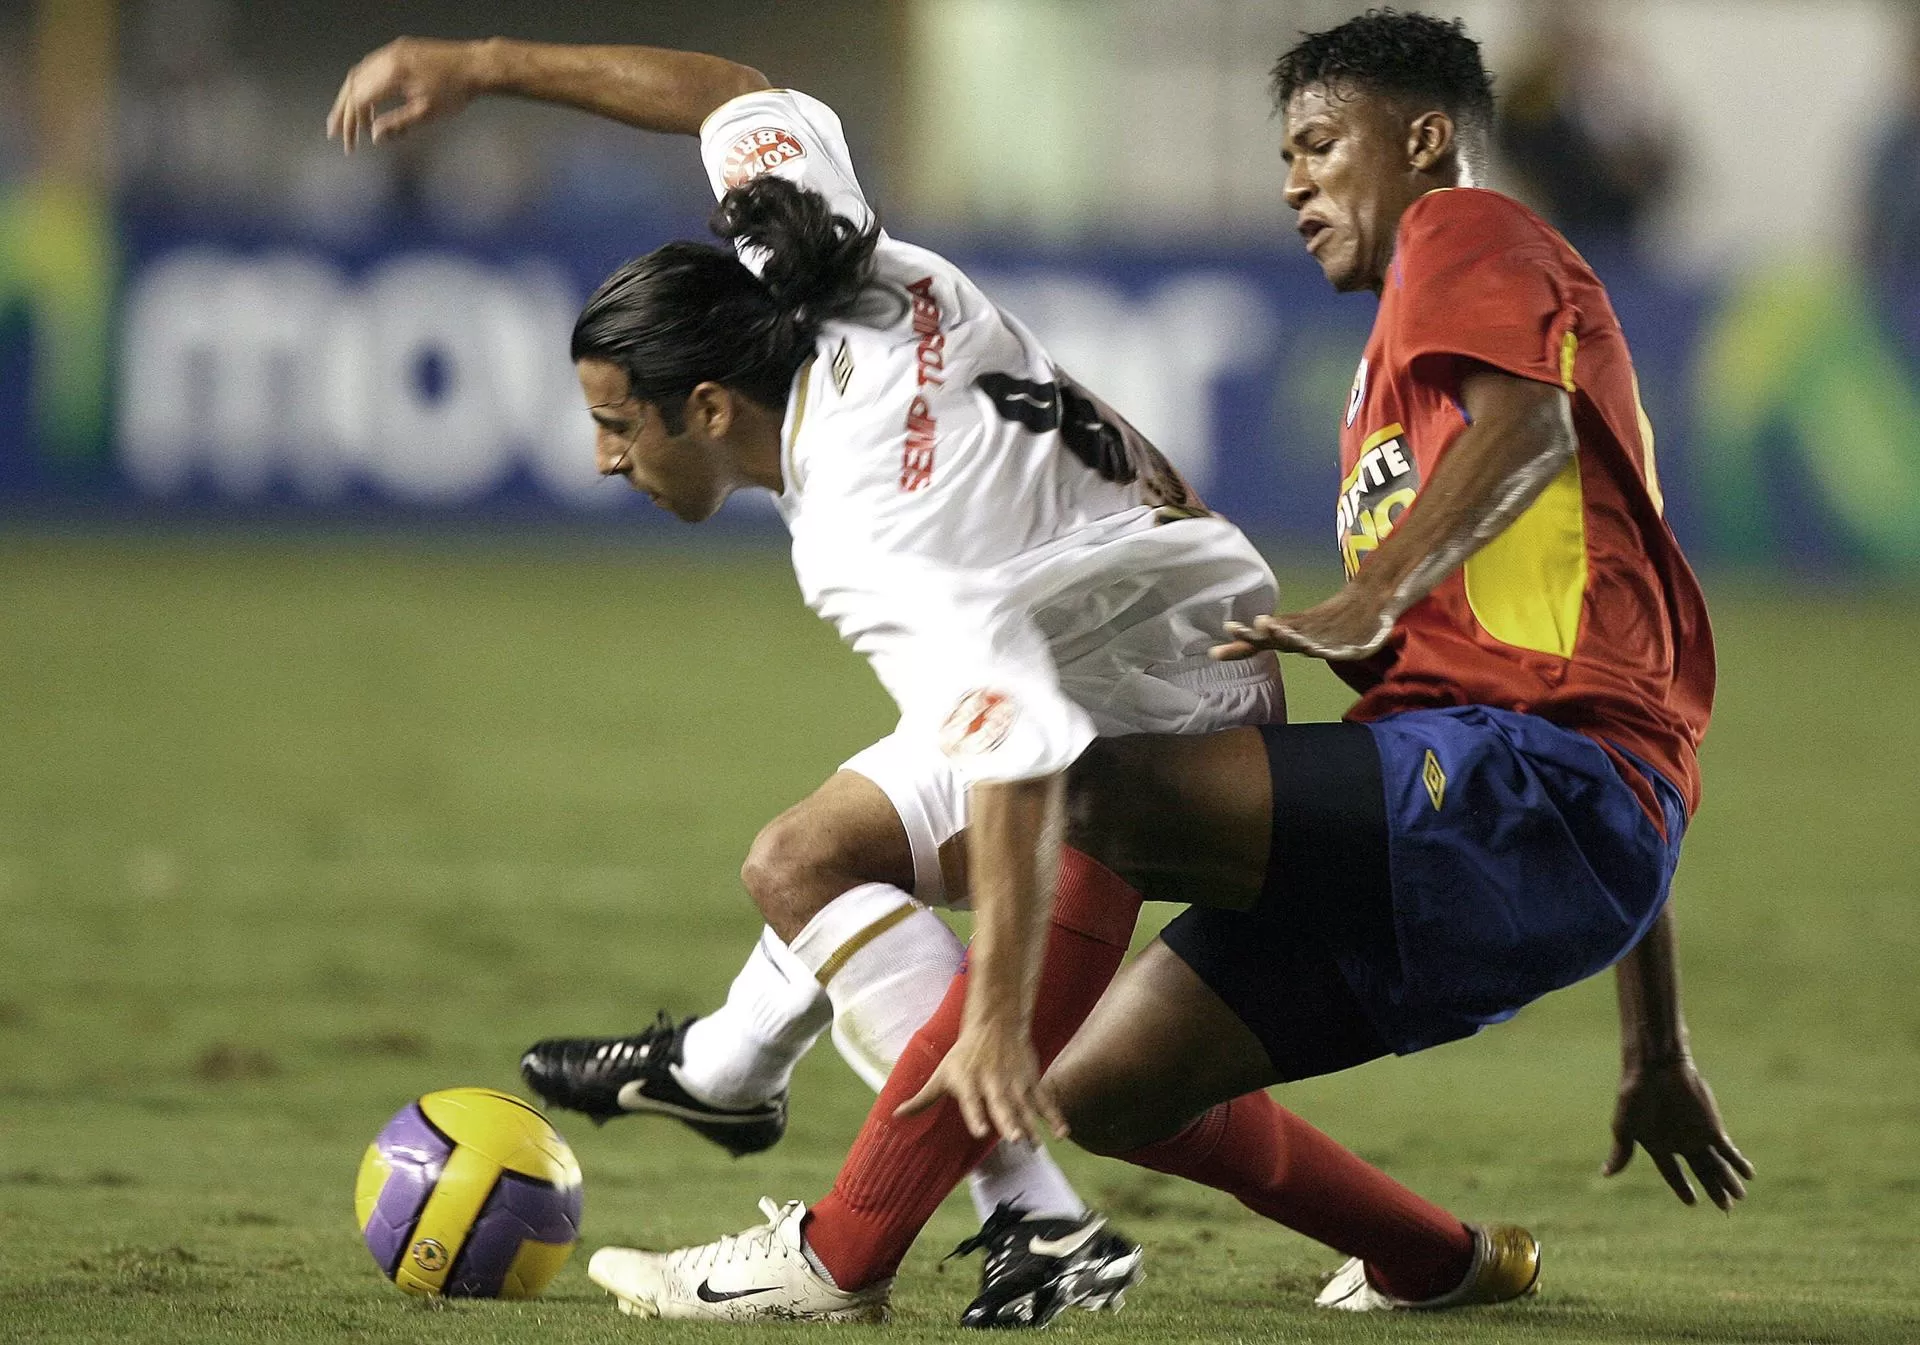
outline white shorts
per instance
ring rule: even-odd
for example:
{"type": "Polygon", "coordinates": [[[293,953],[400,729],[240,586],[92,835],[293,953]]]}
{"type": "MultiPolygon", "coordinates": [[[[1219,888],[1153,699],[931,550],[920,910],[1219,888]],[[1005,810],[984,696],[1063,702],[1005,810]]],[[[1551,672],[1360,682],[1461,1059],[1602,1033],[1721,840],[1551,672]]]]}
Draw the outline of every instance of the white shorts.
{"type": "MultiPolygon", "coordinates": [[[[938,855],[942,845],[965,829],[968,815],[966,785],[949,758],[924,736],[895,732],[850,758],[840,768],[869,778],[890,800],[909,838],[915,873],[914,899],[932,906],[950,906],[938,855]]],[[[1189,710],[1176,732],[1201,734],[1283,720],[1284,702],[1278,660],[1268,653],[1244,661],[1218,664],[1204,655],[1135,672],[1129,679],[1130,699],[1156,701],[1155,711],[1164,711],[1170,701],[1189,710]]],[[[1133,726],[1113,713],[1119,709],[1110,698],[1097,719],[1103,736],[1168,729],[1158,714],[1142,717],[1157,721],[1133,726]]],[[[1063,687],[1072,688],[1072,678],[1063,673],[1063,687]]]]}

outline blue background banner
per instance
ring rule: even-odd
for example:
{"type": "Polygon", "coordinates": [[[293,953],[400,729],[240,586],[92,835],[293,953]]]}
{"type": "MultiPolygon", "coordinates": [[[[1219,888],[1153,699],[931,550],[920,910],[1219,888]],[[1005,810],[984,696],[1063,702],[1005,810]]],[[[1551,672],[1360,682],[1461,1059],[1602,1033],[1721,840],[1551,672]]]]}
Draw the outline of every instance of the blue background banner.
{"type": "MultiPolygon", "coordinates": [[[[328,518],[362,515],[569,518],[628,514],[649,528],[678,526],[591,472],[590,431],[564,351],[571,320],[594,283],[623,258],[684,230],[577,225],[564,231],[463,238],[411,227],[344,242],[149,216],[113,218],[93,201],[39,190],[0,204],[0,503],[83,516],[96,512],[328,518]]],[[[1920,287],[1873,286],[1851,271],[1793,266],[1749,272],[1717,286],[1679,284],[1622,264],[1601,267],[1635,353],[1671,519],[1702,559],[1920,570],[1920,287]]],[[[1236,251],[1132,252],[979,248],[952,253],[1000,302],[1032,324],[1061,364],[1127,414],[1187,472],[1210,502],[1262,537],[1290,546],[1331,547],[1336,424],[1375,306],[1367,296],[1335,296],[1309,261],[1291,254],[1236,251]]],[[[772,520],[762,502],[730,508],[744,522],[772,520]]]]}

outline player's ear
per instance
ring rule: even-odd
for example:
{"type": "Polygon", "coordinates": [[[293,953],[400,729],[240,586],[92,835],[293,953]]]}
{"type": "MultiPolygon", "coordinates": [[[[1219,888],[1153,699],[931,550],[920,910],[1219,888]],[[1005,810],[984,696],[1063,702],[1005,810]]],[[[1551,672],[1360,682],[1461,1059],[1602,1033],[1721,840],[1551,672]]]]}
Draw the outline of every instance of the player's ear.
{"type": "Polygon", "coordinates": [[[709,381],[698,384],[689,394],[686,403],[686,418],[689,426],[698,428],[708,439],[722,439],[731,428],[735,410],[735,393],[721,384],[709,381]]]}
{"type": "Polygon", "coordinates": [[[1456,150],[1456,129],[1452,119],[1445,113],[1437,110],[1423,113],[1412,121],[1408,128],[1407,153],[1409,167],[1418,172],[1424,173],[1433,171],[1456,150]]]}

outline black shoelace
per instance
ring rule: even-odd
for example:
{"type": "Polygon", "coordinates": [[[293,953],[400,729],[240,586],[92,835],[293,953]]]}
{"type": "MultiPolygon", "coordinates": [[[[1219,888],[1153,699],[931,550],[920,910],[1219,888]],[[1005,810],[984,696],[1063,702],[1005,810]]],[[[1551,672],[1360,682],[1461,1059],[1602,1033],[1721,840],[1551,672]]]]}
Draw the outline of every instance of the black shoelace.
{"type": "Polygon", "coordinates": [[[1006,1259],[1011,1248],[1006,1236],[1027,1219],[1027,1210],[1012,1201],[1006,1201],[998,1204],[978,1232],[958,1244],[943,1260],[950,1260],[983,1249],[987,1251],[987,1271],[992,1274],[1006,1259]]]}

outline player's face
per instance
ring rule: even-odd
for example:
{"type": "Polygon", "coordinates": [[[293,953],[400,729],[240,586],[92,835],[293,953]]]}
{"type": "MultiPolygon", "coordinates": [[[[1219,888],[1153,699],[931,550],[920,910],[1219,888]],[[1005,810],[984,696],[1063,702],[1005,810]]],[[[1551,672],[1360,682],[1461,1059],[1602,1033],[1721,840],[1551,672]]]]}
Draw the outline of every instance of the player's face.
{"type": "Polygon", "coordinates": [[[1344,86],[1313,85],[1296,92],[1286,106],[1282,156],[1288,167],[1285,186],[1286,203],[1298,214],[1298,228],[1310,252],[1337,291],[1380,290],[1391,257],[1400,216],[1428,187],[1410,161],[1409,121],[1392,100],[1344,86]]]}
{"type": "Polygon", "coordinates": [[[625,371],[609,361],[587,358],[577,363],[577,374],[596,428],[595,454],[599,475],[625,477],[631,486],[686,522],[700,522],[713,515],[729,492],[719,447],[695,433],[670,434],[657,407],[633,397],[625,371]]]}

